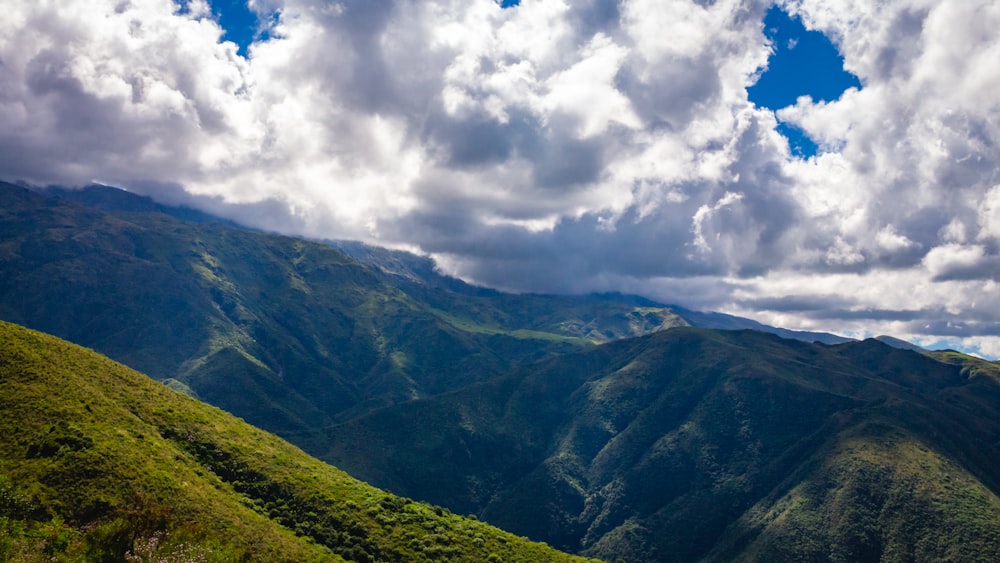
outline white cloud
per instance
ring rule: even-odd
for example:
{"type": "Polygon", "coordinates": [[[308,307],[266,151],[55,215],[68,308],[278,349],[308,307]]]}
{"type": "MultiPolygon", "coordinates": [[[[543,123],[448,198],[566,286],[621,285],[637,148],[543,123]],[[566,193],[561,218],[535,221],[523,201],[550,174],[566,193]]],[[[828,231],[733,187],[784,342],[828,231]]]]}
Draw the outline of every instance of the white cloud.
{"type": "Polygon", "coordinates": [[[980,245],[965,245],[949,243],[931,249],[923,258],[923,265],[934,279],[944,279],[972,271],[982,265],[987,256],[986,249],[980,245]]]}
{"type": "Polygon", "coordinates": [[[980,229],[979,239],[1000,239],[1000,184],[989,190],[980,205],[978,212],[980,229]]]}
{"type": "Polygon", "coordinates": [[[703,205],[697,210],[692,218],[692,225],[691,229],[694,236],[693,244],[702,253],[709,252],[711,248],[710,243],[706,240],[704,230],[704,223],[714,214],[726,207],[734,204],[745,198],[743,193],[726,192],[719,200],[712,205],[703,205]]]}
{"type": "Polygon", "coordinates": [[[780,3],[832,38],[865,86],[824,104],[804,98],[778,115],[814,137],[825,152],[808,160],[792,159],[772,113],[749,104],[745,89],[770,52],[761,28],[767,0],[526,0],[506,11],[490,0],[397,0],[387,1],[254,0],[250,8],[278,21],[243,59],[210,16],[207,2],[189,2],[186,12],[169,0],[65,0],[61,2],[6,0],[0,28],[0,178],[78,184],[97,179],[146,192],[180,184],[192,200],[261,226],[316,236],[349,237],[421,249],[442,258],[451,271],[499,287],[547,291],[627,290],[711,308],[724,308],[803,328],[862,332],[870,326],[921,337],[962,338],[996,332],[998,316],[983,293],[994,290],[1000,240],[1000,64],[1000,5],[990,0],[938,1],[786,0],[780,3]],[[801,307],[812,295],[817,308],[801,307]]]}
{"type": "Polygon", "coordinates": [[[566,70],[558,72],[547,80],[549,91],[542,104],[545,111],[572,114],[580,123],[576,133],[581,137],[591,137],[605,132],[611,123],[615,122],[634,129],[641,125],[631,106],[630,100],[616,89],[613,81],[628,53],[625,49],[613,43],[608,36],[598,33],[582,51],[582,60],[566,70]]]}
{"type": "Polygon", "coordinates": [[[865,256],[841,237],[838,237],[827,251],[824,257],[825,263],[837,266],[853,266],[865,262],[865,256]]]}
{"type": "Polygon", "coordinates": [[[893,225],[888,225],[877,232],[875,239],[875,243],[881,248],[889,252],[895,252],[913,247],[916,243],[905,236],[898,233],[893,225]]]}

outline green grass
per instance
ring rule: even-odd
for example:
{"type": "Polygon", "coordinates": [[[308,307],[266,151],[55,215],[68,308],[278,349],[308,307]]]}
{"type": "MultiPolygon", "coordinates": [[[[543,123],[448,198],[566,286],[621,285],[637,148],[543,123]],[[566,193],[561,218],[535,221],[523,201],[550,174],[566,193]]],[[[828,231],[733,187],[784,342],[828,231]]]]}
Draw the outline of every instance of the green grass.
{"type": "Polygon", "coordinates": [[[596,340],[549,332],[526,329],[518,329],[510,330],[477,323],[470,319],[459,317],[439,310],[431,309],[432,313],[446,322],[451,326],[465,332],[477,334],[508,336],[522,340],[537,340],[567,343],[583,347],[591,346],[597,344],[596,340]]]}
{"type": "Polygon", "coordinates": [[[825,561],[994,561],[1000,552],[1000,498],[965,469],[907,430],[883,423],[871,423],[848,429],[818,458],[813,470],[797,485],[778,499],[767,499],[748,511],[723,539],[709,559],[724,561],[808,560],[825,561]]]}
{"type": "Polygon", "coordinates": [[[970,378],[979,377],[989,377],[1000,384],[1000,362],[992,362],[950,350],[948,351],[934,351],[926,353],[930,356],[943,362],[963,367],[963,374],[970,378]]]}
{"type": "Polygon", "coordinates": [[[163,560],[258,561],[490,561],[571,561],[575,558],[438,508],[384,493],[308,456],[300,450],[217,409],[198,402],[92,352],[42,334],[5,323],[0,326],[0,560],[123,561],[128,553],[155,555],[163,560]]]}

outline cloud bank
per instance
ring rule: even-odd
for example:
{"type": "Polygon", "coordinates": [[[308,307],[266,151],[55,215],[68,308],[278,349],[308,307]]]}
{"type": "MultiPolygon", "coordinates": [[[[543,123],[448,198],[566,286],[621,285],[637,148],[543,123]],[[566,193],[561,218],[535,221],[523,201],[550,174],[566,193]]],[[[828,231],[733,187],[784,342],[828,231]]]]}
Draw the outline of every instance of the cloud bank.
{"type": "Polygon", "coordinates": [[[260,227],[309,236],[356,239],[417,250],[434,256],[446,271],[486,285],[521,291],[575,292],[615,290],[739,314],[791,328],[834,331],[853,336],[886,333],[927,343],[939,341],[991,356],[1000,356],[1000,147],[1000,35],[1000,5],[991,0],[866,2],[854,0],[785,0],[777,5],[832,39],[863,86],[825,103],[804,97],[776,114],[748,102],[746,89],[765,70],[771,50],[761,22],[772,2],[745,0],[526,0],[506,10],[491,0],[250,0],[250,6],[269,27],[242,57],[215,20],[206,0],[2,0],[5,16],[0,23],[0,178],[69,185],[101,181],[171,201],[188,202],[260,227]],[[808,161],[794,157],[776,128],[778,118],[804,130],[822,149],[808,161]]]}

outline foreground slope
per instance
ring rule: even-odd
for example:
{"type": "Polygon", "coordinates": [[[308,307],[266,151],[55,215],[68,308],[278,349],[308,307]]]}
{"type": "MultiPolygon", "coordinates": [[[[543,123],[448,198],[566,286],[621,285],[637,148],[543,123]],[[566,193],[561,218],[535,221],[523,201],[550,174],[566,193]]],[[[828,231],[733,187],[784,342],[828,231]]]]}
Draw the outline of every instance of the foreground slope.
{"type": "Polygon", "coordinates": [[[382,410],[331,429],[335,447],[324,456],[355,475],[399,493],[439,503],[557,547],[611,560],[622,556],[626,561],[831,560],[997,560],[1000,555],[1000,392],[997,365],[951,354],[939,359],[869,341],[830,346],[792,341],[753,331],[730,332],[675,328],[658,334],[606,344],[592,350],[550,360],[460,392],[382,410]]]}
{"type": "Polygon", "coordinates": [[[571,561],[576,559],[480,523],[374,489],[213,407],[199,403],[106,358],[53,337],[0,322],[0,560],[52,560],[123,561],[127,553],[142,560],[193,561],[434,561],[571,561]]]}

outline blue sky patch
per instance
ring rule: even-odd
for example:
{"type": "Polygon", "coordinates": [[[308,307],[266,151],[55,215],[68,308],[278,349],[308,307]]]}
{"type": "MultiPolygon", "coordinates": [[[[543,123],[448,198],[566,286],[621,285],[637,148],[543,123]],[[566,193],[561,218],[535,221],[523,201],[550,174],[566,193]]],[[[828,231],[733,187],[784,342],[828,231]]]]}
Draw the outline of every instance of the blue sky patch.
{"type": "Polygon", "coordinates": [[[811,138],[807,136],[803,130],[793,125],[786,122],[779,121],[778,125],[776,128],[779,133],[786,137],[789,143],[789,147],[792,154],[800,158],[807,158],[818,153],[819,147],[811,138]]]}
{"type": "MultiPolygon", "coordinates": [[[[837,99],[850,87],[862,88],[859,78],[844,70],[842,56],[830,40],[821,32],[806,30],[799,17],[793,17],[774,5],[768,10],[764,20],[764,31],[773,46],[767,69],[755,84],[747,88],[749,100],[760,107],[776,110],[795,104],[798,97],[808,94],[815,101],[832,101],[837,99]]],[[[791,151],[797,156],[807,158],[817,153],[819,147],[799,129],[789,124],[781,122],[777,130],[789,139],[791,151]]]]}
{"type": "Polygon", "coordinates": [[[212,11],[219,24],[225,31],[224,39],[236,43],[239,48],[239,54],[245,57],[249,46],[258,37],[259,23],[257,16],[249,7],[246,0],[210,0],[212,11]]]}

